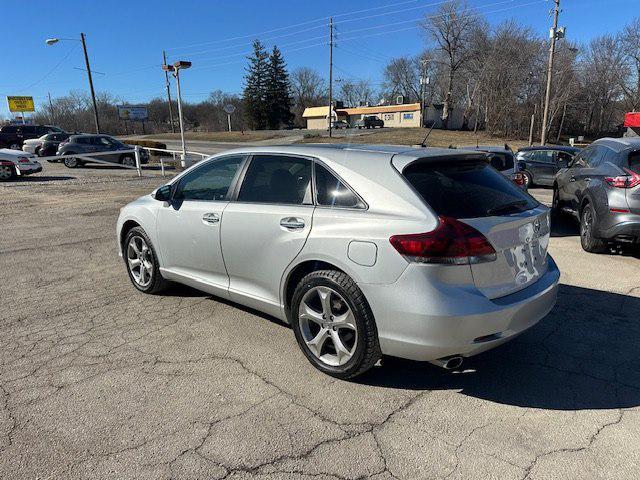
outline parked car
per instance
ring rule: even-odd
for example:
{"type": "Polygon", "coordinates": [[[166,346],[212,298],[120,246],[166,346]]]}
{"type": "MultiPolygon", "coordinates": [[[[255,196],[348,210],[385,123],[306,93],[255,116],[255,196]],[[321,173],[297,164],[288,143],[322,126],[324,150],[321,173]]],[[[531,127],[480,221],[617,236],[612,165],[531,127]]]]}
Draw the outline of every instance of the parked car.
{"type": "Polygon", "coordinates": [[[535,185],[552,186],[557,172],[561,169],[566,167],[580,150],[580,148],[564,146],[539,146],[535,147],[527,147],[519,149],[516,158],[518,167],[524,176],[525,182],[528,187],[535,185]]]}
{"type": "Polygon", "coordinates": [[[19,176],[29,175],[42,171],[42,167],[41,165],[33,154],[27,153],[12,149],[0,149],[0,181],[7,181],[19,176]]]}
{"type": "Polygon", "coordinates": [[[39,151],[44,140],[47,134],[45,134],[38,138],[33,139],[29,139],[24,141],[21,149],[25,152],[34,154],[39,156],[39,151]]]}
{"type": "MultiPolygon", "coordinates": [[[[108,135],[94,134],[81,134],[77,135],[70,135],[68,139],[60,143],[56,154],[59,156],[64,156],[64,165],[71,169],[91,162],[85,158],[79,158],[72,156],[75,154],[91,154],[105,151],[105,155],[97,155],[92,157],[98,160],[116,163],[120,163],[127,166],[136,166],[135,154],[130,152],[118,154],[118,150],[134,150],[133,146],[125,144],[108,135]]],[[[141,156],[140,160],[143,164],[148,162],[149,156],[147,150],[141,150],[141,156]]]]}
{"type": "Polygon", "coordinates": [[[523,174],[516,168],[515,156],[511,148],[506,144],[503,146],[483,146],[461,147],[461,149],[479,151],[487,153],[489,162],[493,167],[516,184],[523,190],[527,190],[527,186],[523,174]]]}
{"type": "Polygon", "coordinates": [[[117,224],[118,246],[132,284],[143,293],[159,293],[169,280],[183,283],[266,313],[289,323],[305,356],[317,369],[340,378],[351,378],[371,368],[383,354],[436,363],[447,368],[457,368],[463,359],[507,342],[542,319],[555,304],[560,271],[547,251],[550,233],[549,210],[489,166],[485,155],[461,150],[367,145],[306,146],[250,147],[226,152],[193,166],[163,186],[122,208],[117,224]]]}
{"type": "Polygon", "coordinates": [[[582,247],[585,251],[597,253],[606,251],[608,242],[615,241],[640,242],[640,138],[604,138],[595,142],[576,155],[567,167],[559,171],[555,178],[553,186],[553,211],[558,212],[568,212],[577,218],[580,224],[580,234],[582,247]]]}
{"type": "MultiPolygon", "coordinates": [[[[72,134],[64,132],[62,133],[51,133],[45,136],[41,146],[37,153],[41,156],[55,156],[59,147],[60,143],[69,139],[72,134]]],[[[59,160],[47,160],[50,162],[56,162],[59,160]]]]}
{"type": "Polygon", "coordinates": [[[383,128],[384,126],[384,121],[376,116],[365,116],[355,122],[354,127],[361,129],[364,128],[374,128],[378,127],[383,128]]]}
{"type": "Polygon", "coordinates": [[[62,132],[61,128],[49,125],[5,125],[0,128],[0,148],[7,148],[17,150],[21,150],[25,140],[38,138],[48,133],[57,132],[62,132]]]}
{"type": "Polygon", "coordinates": [[[346,121],[342,120],[334,120],[336,121],[332,121],[332,129],[346,129],[350,128],[349,124],[346,121]]]}

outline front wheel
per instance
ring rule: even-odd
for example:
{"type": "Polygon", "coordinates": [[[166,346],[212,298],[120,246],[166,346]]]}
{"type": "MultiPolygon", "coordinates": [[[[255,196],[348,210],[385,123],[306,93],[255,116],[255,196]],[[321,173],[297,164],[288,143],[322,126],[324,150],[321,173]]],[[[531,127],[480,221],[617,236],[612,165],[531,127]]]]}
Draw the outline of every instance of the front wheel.
{"type": "Polygon", "coordinates": [[[162,276],[159,269],[159,263],[151,241],[142,227],[134,227],[128,232],[122,245],[123,257],[125,261],[130,280],[137,289],[145,293],[153,294],[162,291],[166,286],[167,282],[162,276]]]}
{"type": "Polygon", "coordinates": [[[342,272],[331,270],[324,270],[311,273],[302,279],[294,292],[291,310],[291,323],[298,343],[304,354],[314,367],[329,375],[343,379],[352,378],[363,373],[375,365],[381,355],[376,325],[369,305],[360,289],[350,277],[342,272]]]}
{"type": "Polygon", "coordinates": [[[21,150],[21,145],[18,143],[14,142],[9,145],[9,149],[16,150],[21,150]]]}
{"type": "Polygon", "coordinates": [[[596,215],[593,207],[588,203],[583,209],[580,218],[580,235],[582,248],[586,251],[592,253],[603,253],[606,249],[606,243],[605,241],[595,237],[595,227],[596,215]]]}
{"type": "Polygon", "coordinates": [[[76,157],[68,156],[64,158],[64,165],[68,168],[76,168],[81,165],[80,164],[76,157]]]}
{"type": "Polygon", "coordinates": [[[132,167],[137,167],[135,158],[129,155],[126,155],[121,158],[121,164],[125,166],[132,167]]]}
{"type": "Polygon", "coordinates": [[[8,181],[12,179],[14,177],[15,173],[13,167],[9,165],[0,165],[0,182],[8,181]]]}

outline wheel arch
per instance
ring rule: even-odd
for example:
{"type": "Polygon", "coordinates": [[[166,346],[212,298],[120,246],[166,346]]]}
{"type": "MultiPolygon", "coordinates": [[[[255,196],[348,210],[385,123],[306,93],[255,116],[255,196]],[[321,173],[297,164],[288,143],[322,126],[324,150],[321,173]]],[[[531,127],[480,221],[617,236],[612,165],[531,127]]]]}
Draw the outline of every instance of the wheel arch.
{"type": "Polygon", "coordinates": [[[141,225],[136,221],[131,219],[127,219],[123,224],[120,233],[119,243],[122,249],[122,247],[126,236],[130,230],[136,227],[141,227],[141,225]]]}

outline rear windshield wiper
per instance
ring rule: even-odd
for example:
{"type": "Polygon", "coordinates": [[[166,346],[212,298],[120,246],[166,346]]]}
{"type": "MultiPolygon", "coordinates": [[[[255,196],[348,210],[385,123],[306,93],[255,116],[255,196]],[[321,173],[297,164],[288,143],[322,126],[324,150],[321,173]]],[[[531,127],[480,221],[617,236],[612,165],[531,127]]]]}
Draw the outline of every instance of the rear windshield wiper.
{"type": "Polygon", "coordinates": [[[520,211],[520,209],[528,204],[528,201],[524,200],[519,200],[495,207],[488,209],[487,212],[488,215],[494,215],[502,213],[506,213],[513,210],[520,211]]]}

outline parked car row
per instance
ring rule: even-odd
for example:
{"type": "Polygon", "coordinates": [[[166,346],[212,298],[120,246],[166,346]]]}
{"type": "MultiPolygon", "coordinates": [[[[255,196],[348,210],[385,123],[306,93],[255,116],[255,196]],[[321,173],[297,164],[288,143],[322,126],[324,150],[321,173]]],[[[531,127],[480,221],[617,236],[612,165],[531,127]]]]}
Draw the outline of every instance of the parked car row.
{"type": "Polygon", "coordinates": [[[0,127],[0,148],[7,148],[15,150],[21,150],[25,141],[38,138],[50,133],[63,133],[63,130],[58,127],[49,125],[4,125],[0,127]]]}
{"type": "Polygon", "coordinates": [[[371,116],[366,116],[356,121],[351,126],[346,120],[333,120],[331,124],[332,129],[343,129],[356,128],[361,129],[365,128],[369,129],[378,127],[379,128],[384,128],[384,121],[378,117],[373,115],[371,116]]]}
{"type": "Polygon", "coordinates": [[[35,155],[17,150],[13,149],[0,149],[0,182],[8,181],[20,176],[30,175],[42,171],[42,167],[35,155]]]}

